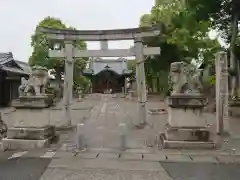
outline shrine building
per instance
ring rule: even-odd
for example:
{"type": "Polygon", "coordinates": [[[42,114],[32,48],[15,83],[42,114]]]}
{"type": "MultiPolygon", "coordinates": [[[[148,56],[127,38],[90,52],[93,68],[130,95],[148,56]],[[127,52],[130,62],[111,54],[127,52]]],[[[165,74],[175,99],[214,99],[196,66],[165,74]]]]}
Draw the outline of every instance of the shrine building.
{"type": "Polygon", "coordinates": [[[21,84],[21,77],[29,77],[31,70],[27,63],[20,61],[18,61],[13,58],[13,54],[10,52],[8,53],[0,53],[0,107],[5,107],[9,105],[12,100],[18,98],[18,88],[21,84]]]}
{"type": "Polygon", "coordinates": [[[126,78],[131,76],[132,75],[132,71],[127,69],[127,59],[123,58],[115,59],[109,59],[95,58],[91,60],[91,61],[88,69],[84,70],[84,75],[88,77],[91,80],[92,84],[92,93],[103,93],[110,90],[114,93],[122,92],[123,89],[126,85],[126,78]]]}

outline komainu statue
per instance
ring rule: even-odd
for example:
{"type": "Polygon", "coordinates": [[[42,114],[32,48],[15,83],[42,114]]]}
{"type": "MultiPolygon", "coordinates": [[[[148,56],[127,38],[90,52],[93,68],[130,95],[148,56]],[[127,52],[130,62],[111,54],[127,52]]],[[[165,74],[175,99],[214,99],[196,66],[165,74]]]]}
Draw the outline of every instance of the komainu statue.
{"type": "Polygon", "coordinates": [[[46,95],[45,89],[46,89],[49,83],[48,78],[49,80],[48,71],[46,68],[39,66],[34,66],[32,69],[32,73],[27,81],[23,76],[21,84],[19,88],[19,95],[22,96],[39,96],[46,95]]]}
{"type": "Polygon", "coordinates": [[[202,85],[200,81],[201,70],[196,68],[192,65],[188,65],[187,63],[183,62],[176,62],[171,64],[171,72],[170,72],[172,87],[172,95],[181,94],[196,95],[201,93],[202,89],[202,85]]]}
{"type": "Polygon", "coordinates": [[[198,70],[194,65],[188,64],[184,62],[175,62],[171,64],[170,74],[172,90],[171,94],[168,98],[168,118],[167,123],[165,127],[165,132],[160,135],[162,147],[167,148],[197,148],[195,147],[204,148],[216,148],[216,142],[212,139],[210,135],[211,131],[209,129],[205,119],[202,115],[202,111],[206,104],[206,99],[202,93],[202,86],[200,80],[201,70],[198,70]]]}
{"type": "Polygon", "coordinates": [[[46,68],[39,66],[35,66],[32,68],[32,72],[28,80],[27,80],[23,77],[21,80],[21,84],[19,87],[19,99],[14,101],[13,101],[12,105],[15,107],[22,107],[20,108],[27,107],[47,107],[53,104],[53,96],[49,94],[48,95],[46,91],[50,84],[49,81],[48,71],[46,68]]]}

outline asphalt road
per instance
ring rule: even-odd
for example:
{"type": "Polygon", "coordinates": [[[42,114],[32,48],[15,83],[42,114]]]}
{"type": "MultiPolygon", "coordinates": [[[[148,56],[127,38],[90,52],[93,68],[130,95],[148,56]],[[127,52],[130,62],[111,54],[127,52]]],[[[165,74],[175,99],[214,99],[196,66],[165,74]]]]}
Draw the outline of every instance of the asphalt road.
{"type": "Polygon", "coordinates": [[[156,179],[163,180],[239,180],[240,174],[240,164],[221,164],[199,163],[160,163],[166,171],[164,174],[162,171],[157,172],[141,171],[124,171],[120,170],[88,169],[71,170],[67,168],[53,169],[54,168],[46,169],[52,159],[38,158],[15,158],[17,159],[5,160],[0,160],[0,180],[39,180],[45,171],[43,178],[44,179],[58,180],[62,179],[67,180],[68,178],[73,179],[77,177],[84,180],[94,175],[94,178],[99,179],[106,179],[107,176],[110,180],[114,180],[118,177],[123,177],[127,180],[132,180],[138,177],[144,178],[146,180],[152,180],[156,179]]]}
{"type": "Polygon", "coordinates": [[[51,160],[52,159],[42,158],[15,158],[17,159],[4,160],[0,160],[0,180],[36,180],[40,179],[41,175],[43,174],[51,160]]]}
{"type": "Polygon", "coordinates": [[[162,165],[169,175],[175,180],[239,180],[240,178],[240,173],[239,168],[240,170],[240,164],[220,164],[200,163],[162,163],[162,165]]]}

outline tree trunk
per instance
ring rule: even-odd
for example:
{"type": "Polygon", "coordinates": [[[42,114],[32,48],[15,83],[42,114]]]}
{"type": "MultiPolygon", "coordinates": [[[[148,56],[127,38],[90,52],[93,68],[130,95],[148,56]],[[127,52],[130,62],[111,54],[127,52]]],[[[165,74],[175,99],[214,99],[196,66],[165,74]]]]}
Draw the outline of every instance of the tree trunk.
{"type": "Polygon", "coordinates": [[[157,85],[156,83],[157,87],[157,91],[159,94],[160,90],[160,79],[159,74],[156,79],[157,83],[156,81],[157,85]]]}
{"type": "Polygon", "coordinates": [[[56,70],[56,80],[58,87],[60,87],[61,81],[61,70],[58,68],[54,69],[56,70]]]}
{"type": "Polygon", "coordinates": [[[146,81],[147,79],[147,83],[148,89],[149,87],[152,91],[153,89],[153,77],[151,76],[147,76],[146,81]]]}
{"type": "MultiPolygon", "coordinates": [[[[232,27],[232,33],[230,47],[230,68],[235,71],[237,70],[236,64],[235,51],[236,40],[238,32],[238,14],[235,13],[233,16],[232,27]]],[[[238,86],[237,88],[238,81],[237,83],[237,78],[236,71],[233,77],[232,75],[231,84],[231,97],[234,97],[236,94],[237,90],[238,86]]]]}
{"type": "Polygon", "coordinates": [[[59,99],[62,95],[63,93],[63,90],[61,84],[61,69],[59,68],[57,68],[55,69],[56,73],[56,79],[57,87],[58,87],[60,91],[58,95],[57,96],[59,99]]]}

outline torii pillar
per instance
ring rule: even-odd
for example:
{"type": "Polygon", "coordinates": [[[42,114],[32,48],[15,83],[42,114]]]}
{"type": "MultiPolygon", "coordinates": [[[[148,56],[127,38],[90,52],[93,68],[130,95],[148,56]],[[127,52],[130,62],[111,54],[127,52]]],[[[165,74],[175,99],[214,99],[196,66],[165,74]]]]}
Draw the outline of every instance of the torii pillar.
{"type": "Polygon", "coordinates": [[[67,124],[64,125],[66,126],[70,126],[71,124],[71,108],[72,100],[73,82],[73,49],[74,51],[73,45],[73,41],[64,41],[65,45],[65,56],[66,54],[65,61],[65,65],[64,82],[64,94],[63,98],[64,112],[64,119],[65,119],[67,124]]]}
{"type": "Polygon", "coordinates": [[[137,38],[135,39],[134,40],[135,45],[136,61],[136,77],[137,85],[138,103],[139,122],[140,124],[137,125],[145,125],[147,120],[147,113],[146,104],[147,100],[146,89],[146,84],[145,75],[144,62],[143,45],[142,38],[137,38]]]}

